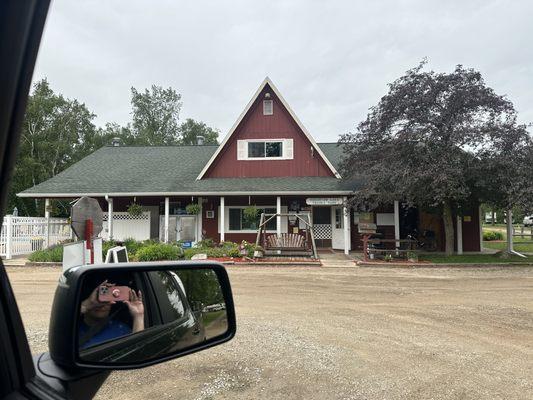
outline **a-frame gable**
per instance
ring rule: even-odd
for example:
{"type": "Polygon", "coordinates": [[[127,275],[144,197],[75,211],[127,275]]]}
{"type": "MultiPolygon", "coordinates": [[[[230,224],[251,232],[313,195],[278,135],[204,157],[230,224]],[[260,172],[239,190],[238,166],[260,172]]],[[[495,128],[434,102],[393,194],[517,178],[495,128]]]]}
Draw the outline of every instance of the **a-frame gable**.
{"type": "MultiPolygon", "coordinates": [[[[339,174],[327,158],[309,133],[284,99],[281,94],[269,78],[267,77],[261,84],[222,142],[208,162],[197,177],[198,180],[212,176],[212,167],[218,163],[220,164],[222,158],[230,146],[235,146],[235,142],[248,118],[258,113],[258,109],[262,104],[259,98],[267,91],[272,93],[273,98],[283,109],[277,109],[273,112],[285,113],[283,115],[288,122],[294,126],[294,128],[310,146],[311,157],[315,159],[318,166],[319,171],[313,172],[309,172],[306,176],[312,176],[316,173],[319,176],[333,176],[340,178],[339,174]]],[[[283,163],[280,161],[246,161],[249,163],[279,163],[283,163]]],[[[237,151],[234,149],[234,160],[230,160],[237,162],[237,151]]],[[[258,132],[256,139],[263,139],[258,132]]],[[[219,165],[217,167],[224,167],[224,165],[219,165]]],[[[283,137],[283,132],[279,134],[283,137]]]]}

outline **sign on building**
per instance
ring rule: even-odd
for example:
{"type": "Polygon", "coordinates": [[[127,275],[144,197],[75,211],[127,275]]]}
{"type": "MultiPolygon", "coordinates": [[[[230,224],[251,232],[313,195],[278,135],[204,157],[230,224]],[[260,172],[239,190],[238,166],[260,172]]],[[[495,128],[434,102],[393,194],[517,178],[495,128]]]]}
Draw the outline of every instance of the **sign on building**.
{"type": "Polygon", "coordinates": [[[316,206],[326,206],[339,205],[343,205],[343,199],[341,198],[308,198],[306,199],[306,203],[307,205],[316,206]]]}

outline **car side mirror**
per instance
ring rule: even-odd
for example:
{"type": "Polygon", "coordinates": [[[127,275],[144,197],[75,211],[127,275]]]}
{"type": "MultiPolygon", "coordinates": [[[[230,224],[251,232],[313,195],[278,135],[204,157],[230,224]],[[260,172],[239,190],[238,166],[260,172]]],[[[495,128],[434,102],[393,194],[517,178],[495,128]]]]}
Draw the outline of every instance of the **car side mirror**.
{"type": "Polygon", "coordinates": [[[54,297],[49,335],[50,357],[60,366],[105,369],[126,369],[144,367],[202,350],[232,340],[236,330],[235,312],[229,279],[225,268],[220,264],[212,262],[160,262],[156,263],[129,263],[76,267],[69,269],[62,275],[54,297]]]}

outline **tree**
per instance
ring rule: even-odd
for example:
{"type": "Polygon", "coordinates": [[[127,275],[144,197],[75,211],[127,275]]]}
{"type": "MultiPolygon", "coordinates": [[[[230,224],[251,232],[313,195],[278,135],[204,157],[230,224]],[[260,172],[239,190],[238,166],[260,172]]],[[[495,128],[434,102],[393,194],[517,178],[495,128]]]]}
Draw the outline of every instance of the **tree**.
{"type": "Polygon", "coordinates": [[[219,131],[215,129],[208,127],[205,123],[188,118],[186,121],[182,123],[179,130],[180,134],[179,144],[186,145],[194,145],[198,143],[198,137],[201,136],[204,138],[203,143],[207,145],[217,145],[218,141],[219,131]]]}
{"type": "Polygon", "coordinates": [[[25,117],[22,128],[20,146],[9,195],[10,209],[16,206],[22,214],[35,215],[42,206],[37,201],[17,198],[16,193],[33,186],[55,175],[95,150],[94,144],[98,141],[98,132],[92,121],[96,117],[85,105],[75,100],[66,99],[62,95],[54,93],[47,80],[43,79],[34,84],[32,93],[29,97],[25,117]]]}
{"type": "Polygon", "coordinates": [[[160,86],[152,85],[150,90],[146,89],[142,92],[137,91],[134,87],[131,88],[132,97],[131,99],[133,119],[131,129],[135,144],[146,145],[169,145],[178,143],[179,137],[179,127],[178,123],[181,106],[181,95],[171,88],[164,89],[160,86]]]}
{"type": "MultiPolygon", "coordinates": [[[[371,109],[366,119],[359,124],[355,132],[342,135],[339,142],[345,147],[341,169],[343,176],[358,179],[364,186],[351,200],[353,207],[369,206],[401,200],[413,205],[436,208],[442,213],[446,242],[446,254],[453,253],[454,224],[452,217],[454,211],[460,214],[462,208],[474,202],[480,201],[507,206],[516,201],[518,191],[501,185],[509,182],[514,172],[513,164],[522,159],[531,142],[524,125],[517,125],[515,109],[510,101],[487,87],[480,73],[474,70],[458,65],[452,73],[439,73],[423,70],[425,61],[389,85],[389,92],[371,109]]],[[[520,177],[521,185],[526,181],[526,177],[520,177]]]]}

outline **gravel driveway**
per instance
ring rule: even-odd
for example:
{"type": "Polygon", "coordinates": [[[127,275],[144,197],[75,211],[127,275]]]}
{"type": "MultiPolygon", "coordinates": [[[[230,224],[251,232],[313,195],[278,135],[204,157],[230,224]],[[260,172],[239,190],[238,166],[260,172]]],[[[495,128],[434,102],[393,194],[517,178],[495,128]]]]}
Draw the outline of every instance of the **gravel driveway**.
{"type": "MultiPolygon", "coordinates": [[[[283,268],[229,267],[237,309],[238,333],[233,341],[200,353],[141,370],[113,373],[97,395],[101,399],[301,399],[533,399],[533,267],[504,267],[451,269],[384,269],[372,268],[330,269],[315,267],[283,268]]],[[[54,288],[60,271],[52,268],[8,268],[33,351],[45,351],[48,321],[54,288]]]]}

